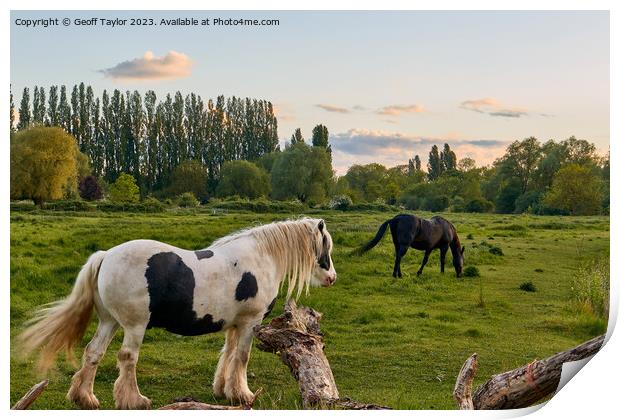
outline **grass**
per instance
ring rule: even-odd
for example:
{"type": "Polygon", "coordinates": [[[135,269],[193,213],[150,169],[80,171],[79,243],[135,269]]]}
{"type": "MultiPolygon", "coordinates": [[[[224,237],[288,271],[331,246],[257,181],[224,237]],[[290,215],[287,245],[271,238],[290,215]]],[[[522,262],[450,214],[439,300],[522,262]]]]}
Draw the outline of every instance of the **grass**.
{"type": "MultiPolygon", "coordinates": [[[[379,225],[394,214],[371,212],[317,212],[310,210],[307,215],[324,218],[336,244],[333,257],[339,280],[332,289],[314,289],[299,302],[323,313],[321,325],[329,359],[341,396],[403,409],[453,409],[452,389],[463,361],[475,351],[480,361],[475,387],[487,380],[490,376],[571,347],[605,331],[606,320],[573,304],[570,279],[575,277],[584,263],[609,254],[609,217],[544,217],[482,214],[444,214],[456,226],[465,247],[465,264],[477,267],[481,276],[474,281],[457,281],[448,252],[445,275],[439,273],[439,252],[434,252],[421,277],[415,275],[423,254],[411,249],[402,261],[403,279],[392,279],[393,247],[388,235],[375,249],[360,257],[351,252],[374,235],[379,225]],[[530,280],[535,270],[537,293],[524,293],[514,285],[530,280]],[[476,245],[468,237],[489,240],[485,245],[476,245]],[[491,246],[502,250],[503,256],[490,253],[491,246]]],[[[11,212],[11,338],[16,337],[36,306],[66,296],[80,267],[94,250],[108,248],[130,239],[151,238],[189,249],[205,248],[211,241],[240,228],[298,215],[237,213],[211,214],[181,211],[150,215],[126,213],[108,214],[97,212],[79,213],[43,211],[31,213],[11,212]]],[[[206,402],[226,403],[213,397],[210,385],[224,337],[221,333],[195,337],[181,337],[159,330],[147,331],[138,366],[138,381],[142,391],[158,407],[187,394],[206,402]]],[[[249,367],[250,389],[265,388],[255,407],[265,409],[293,409],[302,407],[297,384],[278,356],[253,349],[249,367]]],[[[50,377],[50,384],[32,408],[65,409],[74,408],[65,398],[74,369],[62,360],[50,377]]],[[[112,389],[117,373],[115,356],[123,334],[117,334],[99,368],[94,389],[104,408],[113,408],[112,389]]],[[[12,347],[9,400],[14,404],[38,379],[32,359],[21,360],[12,347]]],[[[93,321],[78,351],[78,357],[95,330],[93,321]]],[[[284,301],[281,295],[270,318],[281,313],[284,301]]],[[[600,270],[608,272],[608,258],[600,270]]]]}

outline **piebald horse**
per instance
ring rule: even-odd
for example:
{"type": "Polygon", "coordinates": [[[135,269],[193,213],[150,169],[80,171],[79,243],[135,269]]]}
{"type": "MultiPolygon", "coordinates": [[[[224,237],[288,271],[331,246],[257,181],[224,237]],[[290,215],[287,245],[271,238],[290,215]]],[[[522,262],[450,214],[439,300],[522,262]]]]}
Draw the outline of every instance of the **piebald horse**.
{"type": "Polygon", "coordinates": [[[247,384],[247,369],[254,327],[266,317],[273,307],[282,282],[288,280],[287,299],[297,289],[297,298],[308,285],[330,287],[337,279],[331,257],[332,239],[322,219],[302,219],[277,222],[240,231],[215,241],[208,248],[196,251],[183,249],[152,240],[137,240],[126,242],[106,251],[99,251],[91,255],[78,275],[70,295],[41,309],[19,339],[26,353],[41,347],[40,369],[50,368],[58,352],[65,350],[70,355],[86,330],[94,307],[99,319],[96,333],[85,349],[81,368],[73,377],[67,398],[83,408],[98,409],[99,403],[93,392],[93,385],[98,364],[119,327],[125,332],[118,355],[119,376],[114,385],[115,406],[121,409],[144,409],[150,407],[151,401],[139,392],[136,375],[136,366],[140,347],[147,329],[158,327],[180,335],[193,336],[225,330],[226,338],[217,367],[213,384],[214,395],[245,403],[254,397],[247,384]]]}
{"type": "Polygon", "coordinates": [[[393,277],[402,277],[400,264],[409,247],[425,251],[422,263],[416,275],[421,275],[431,253],[435,249],[440,248],[440,262],[441,274],[444,270],[446,254],[449,248],[452,253],[452,259],[457,278],[461,276],[464,263],[464,249],[461,245],[456,229],[453,224],[440,216],[434,216],[429,220],[420,218],[414,215],[400,214],[382,224],[374,238],[357,251],[361,254],[367,252],[379,243],[389,226],[395,250],[395,260],[393,272],[393,277]]]}

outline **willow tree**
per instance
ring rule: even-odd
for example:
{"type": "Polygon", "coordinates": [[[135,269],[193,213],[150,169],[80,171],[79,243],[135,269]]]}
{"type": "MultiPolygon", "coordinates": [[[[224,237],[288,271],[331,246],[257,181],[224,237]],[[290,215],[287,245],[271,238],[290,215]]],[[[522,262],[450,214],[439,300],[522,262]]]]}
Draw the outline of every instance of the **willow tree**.
{"type": "Polygon", "coordinates": [[[42,207],[45,201],[62,198],[67,188],[77,183],[79,153],[75,139],[59,127],[44,127],[39,126],[17,132],[11,138],[10,165],[11,199],[32,199],[37,205],[42,207]]]}

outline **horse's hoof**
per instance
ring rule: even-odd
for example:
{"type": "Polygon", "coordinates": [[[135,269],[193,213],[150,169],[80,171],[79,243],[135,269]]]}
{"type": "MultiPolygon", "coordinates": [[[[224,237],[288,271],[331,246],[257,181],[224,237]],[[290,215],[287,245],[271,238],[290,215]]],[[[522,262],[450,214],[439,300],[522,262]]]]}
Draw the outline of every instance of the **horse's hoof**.
{"type": "Polygon", "coordinates": [[[116,408],[123,410],[139,410],[150,409],[152,404],[150,399],[142,395],[138,394],[137,396],[132,396],[125,398],[121,401],[116,401],[116,408]]]}
{"type": "Polygon", "coordinates": [[[248,389],[245,390],[241,389],[227,389],[225,391],[227,399],[234,403],[247,404],[253,401],[254,397],[254,393],[253,393],[248,389]]]}
{"type": "Polygon", "coordinates": [[[223,382],[221,383],[218,382],[213,384],[213,393],[216,398],[225,398],[226,396],[224,390],[224,384],[223,382]]]}
{"type": "Polygon", "coordinates": [[[90,393],[82,392],[78,389],[71,388],[67,395],[67,399],[72,402],[78,406],[82,409],[94,410],[99,409],[100,405],[99,401],[94,394],[90,393]]]}

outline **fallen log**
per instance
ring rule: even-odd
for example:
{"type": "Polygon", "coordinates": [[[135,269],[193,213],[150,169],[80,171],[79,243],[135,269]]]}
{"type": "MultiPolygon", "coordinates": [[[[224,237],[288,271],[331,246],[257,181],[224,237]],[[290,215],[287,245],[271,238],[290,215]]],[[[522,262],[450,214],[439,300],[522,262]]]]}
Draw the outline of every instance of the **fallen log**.
{"type": "Polygon", "coordinates": [[[254,328],[254,335],[259,341],[256,346],[261,350],[278,354],[299,384],[304,408],[381,409],[390,409],[379,405],[362,403],[346,399],[341,399],[328,361],[323,351],[324,345],[319,324],[322,314],[310,308],[298,307],[294,300],[290,300],[285,306],[285,312],[266,325],[259,325],[254,328]]]}
{"type": "Polygon", "coordinates": [[[513,370],[496,375],[478,388],[471,399],[471,404],[467,399],[466,384],[469,383],[470,388],[476,369],[476,364],[471,362],[473,355],[465,363],[457,380],[454,393],[455,398],[462,409],[508,409],[528,407],[555,392],[559,384],[564,363],[581,360],[596,354],[602,346],[604,339],[604,334],[586,342],[576,347],[539,361],[534,361],[526,365],[513,370]]]}
{"type": "Polygon", "coordinates": [[[254,398],[246,404],[237,406],[229,406],[225,405],[209,404],[194,400],[193,398],[182,398],[170,404],[161,407],[157,410],[251,410],[258,396],[262,393],[263,389],[259,388],[254,394],[254,398]]]}
{"type": "Polygon", "coordinates": [[[37,398],[38,398],[48,385],[49,381],[46,379],[41,382],[36,384],[18,401],[14,405],[11,409],[14,410],[24,410],[28,409],[37,398]]]}

